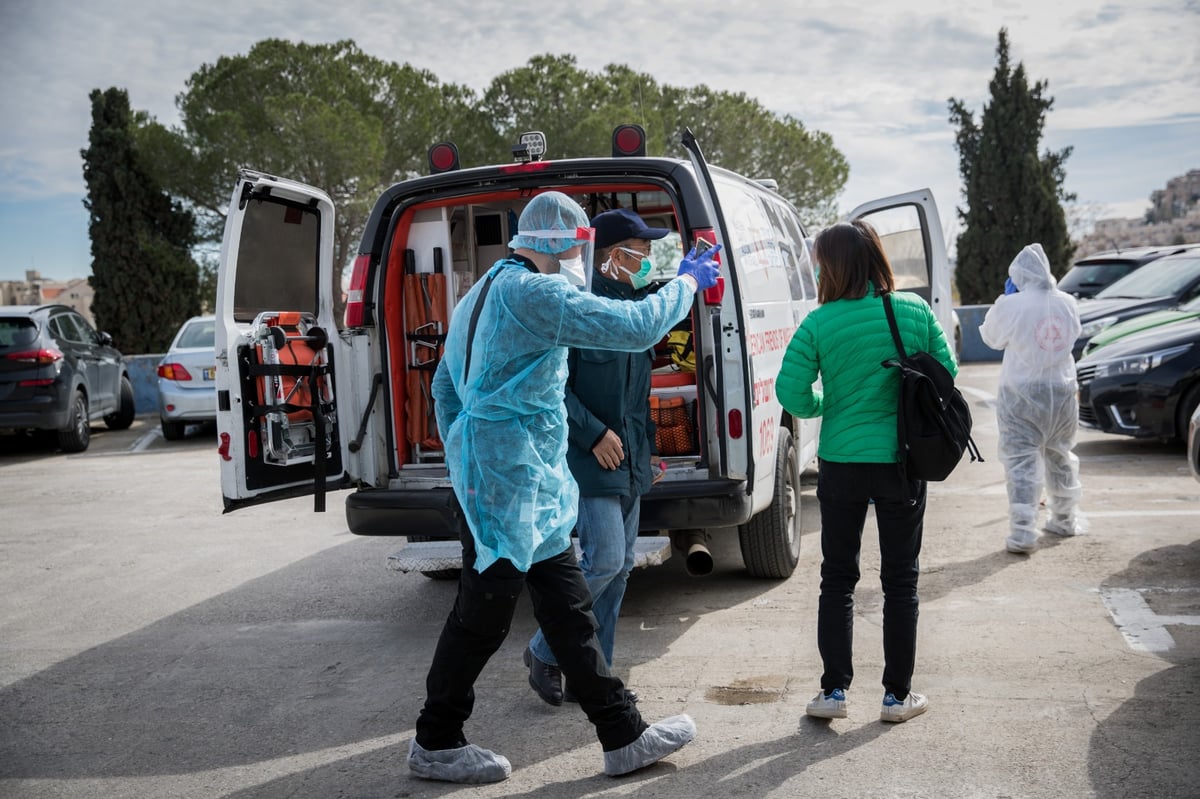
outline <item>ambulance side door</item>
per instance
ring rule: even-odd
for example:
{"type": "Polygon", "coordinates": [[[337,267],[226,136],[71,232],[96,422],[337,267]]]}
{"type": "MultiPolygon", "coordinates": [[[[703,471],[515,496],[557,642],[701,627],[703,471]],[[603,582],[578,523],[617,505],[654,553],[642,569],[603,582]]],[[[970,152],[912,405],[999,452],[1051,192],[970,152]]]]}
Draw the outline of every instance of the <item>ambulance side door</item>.
{"type": "Polygon", "coordinates": [[[334,316],[331,292],[333,269],[334,207],[330,198],[318,189],[249,170],[241,170],[231,199],[220,254],[216,304],[216,363],[218,448],[225,510],[302,495],[314,495],[315,510],[324,510],[324,491],[344,483],[347,434],[337,422],[335,369],[348,361],[334,316]]]}
{"type": "Polygon", "coordinates": [[[950,284],[950,269],[939,215],[932,193],[928,188],[863,203],[850,212],[848,219],[863,219],[871,224],[879,234],[895,276],[897,290],[911,291],[924,298],[931,306],[935,315],[953,346],[953,303],[950,284]]]}

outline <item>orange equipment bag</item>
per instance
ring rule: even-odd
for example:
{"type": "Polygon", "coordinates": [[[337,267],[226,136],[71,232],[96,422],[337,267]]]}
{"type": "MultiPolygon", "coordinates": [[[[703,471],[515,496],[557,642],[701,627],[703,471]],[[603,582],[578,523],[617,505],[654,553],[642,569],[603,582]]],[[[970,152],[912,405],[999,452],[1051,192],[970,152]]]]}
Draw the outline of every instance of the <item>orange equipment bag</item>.
{"type": "Polygon", "coordinates": [[[688,400],[681,396],[663,397],[652,395],[650,399],[651,417],[656,426],[655,443],[659,455],[676,455],[693,454],[696,449],[688,400]]]}

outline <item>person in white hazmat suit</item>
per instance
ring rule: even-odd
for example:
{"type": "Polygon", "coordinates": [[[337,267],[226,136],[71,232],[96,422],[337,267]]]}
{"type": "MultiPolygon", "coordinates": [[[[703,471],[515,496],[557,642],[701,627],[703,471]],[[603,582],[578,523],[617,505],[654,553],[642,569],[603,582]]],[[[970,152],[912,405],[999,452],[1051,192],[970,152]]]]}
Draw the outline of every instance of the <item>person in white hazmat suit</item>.
{"type": "Polygon", "coordinates": [[[611,674],[597,637],[591,596],[570,539],[578,508],[578,488],[567,466],[568,431],[564,395],[570,346],[629,351],[647,351],[690,311],[696,291],[716,284],[715,250],[683,258],[676,278],[640,302],[613,301],[582,290],[595,234],[580,204],[561,192],[546,192],[535,197],[521,213],[511,255],[496,263],[460,302],[450,325],[444,352],[431,385],[451,482],[470,529],[462,536],[463,562],[457,598],[443,628],[426,681],[427,694],[408,753],[409,769],[419,777],[463,783],[495,782],[509,777],[512,767],[505,757],[465,741],[464,724],[473,711],[475,680],[507,636],[520,593],[528,585],[535,617],[602,745],[605,774],[616,776],[648,766],[693,740],[696,725],[685,713],[648,726],[619,679],[611,674]]]}
{"type": "Polygon", "coordinates": [[[1039,511],[1044,483],[1049,513],[1044,529],[1049,533],[1068,537],[1084,531],[1085,521],[1078,508],[1081,495],[1078,458],[1073,452],[1078,421],[1077,381],[1072,346],[1082,330],[1075,298],[1059,290],[1040,243],[1026,246],[1010,264],[1006,294],[998,298],[979,329],[982,340],[992,348],[1004,351],[996,404],[1000,457],[1006,472],[1010,527],[1005,548],[1013,553],[1028,553],[1037,548],[1039,511]]]}

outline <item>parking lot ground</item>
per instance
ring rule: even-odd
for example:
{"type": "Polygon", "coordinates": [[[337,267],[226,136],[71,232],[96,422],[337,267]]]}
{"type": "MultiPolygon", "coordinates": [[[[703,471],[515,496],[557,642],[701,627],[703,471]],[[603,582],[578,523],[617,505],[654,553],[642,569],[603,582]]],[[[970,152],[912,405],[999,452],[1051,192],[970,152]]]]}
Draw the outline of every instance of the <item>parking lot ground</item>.
{"type": "Polygon", "coordinates": [[[546,707],[529,690],[520,654],[536,623],[524,601],[507,642],[481,675],[467,737],[510,758],[515,771],[506,783],[471,788],[410,778],[404,763],[437,634],[454,598],[454,583],[390,571],[385,561],[404,539],[355,537],[346,532],[340,491],[321,515],[303,498],[222,515],[214,435],[198,429],[182,442],[154,441],[155,418],[120,433],[97,431],[89,452],[71,456],[33,447],[0,453],[0,795],[7,797],[802,797],[1192,797],[1200,782],[1200,486],[1188,473],[1181,446],[1081,432],[1078,447],[1091,531],[1074,539],[1047,537],[1032,556],[1005,553],[1006,502],[992,407],[999,364],[965,364],[959,381],[969,397],[986,463],[963,463],[947,482],[931,486],[922,559],[920,628],[914,689],[930,696],[930,712],[899,726],[879,723],[882,604],[874,523],[868,520],[856,606],[855,676],[848,718],[825,723],[804,718],[804,706],[818,688],[820,661],[814,641],[820,560],[814,472],[804,474],[801,563],[787,581],[754,580],[744,573],[735,534],[713,534],[714,573],[690,578],[679,556],[632,575],[617,638],[616,670],[641,694],[640,709],[651,720],[687,711],[698,723],[698,739],[661,763],[623,779],[603,777],[601,751],[578,707],[546,707]]]}

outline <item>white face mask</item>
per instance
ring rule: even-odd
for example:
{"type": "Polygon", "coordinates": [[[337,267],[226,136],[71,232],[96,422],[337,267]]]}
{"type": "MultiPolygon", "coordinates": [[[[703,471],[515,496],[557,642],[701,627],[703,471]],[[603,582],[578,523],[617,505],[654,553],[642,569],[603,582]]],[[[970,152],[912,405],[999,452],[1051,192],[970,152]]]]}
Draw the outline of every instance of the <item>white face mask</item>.
{"type": "Polygon", "coordinates": [[[574,258],[564,259],[559,259],[559,273],[563,275],[571,284],[577,287],[584,287],[587,281],[582,257],[578,256],[574,258]]]}

